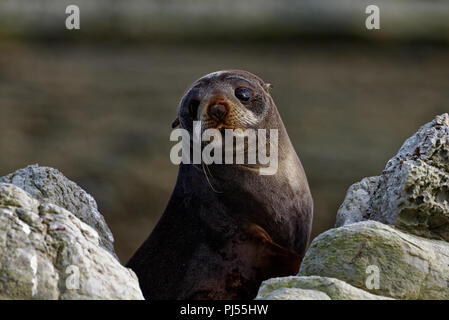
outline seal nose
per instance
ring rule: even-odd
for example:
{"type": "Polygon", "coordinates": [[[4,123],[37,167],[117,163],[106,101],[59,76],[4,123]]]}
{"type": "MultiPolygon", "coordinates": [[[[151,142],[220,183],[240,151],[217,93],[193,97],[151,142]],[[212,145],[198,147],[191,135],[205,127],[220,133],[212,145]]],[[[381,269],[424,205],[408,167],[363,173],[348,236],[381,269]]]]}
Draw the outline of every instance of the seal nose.
{"type": "Polygon", "coordinates": [[[221,104],[214,104],[209,107],[209,113],[214,116],[220,120],[222,120],[225,116],[227,113],[227,109],[225,105],[221,104]]]}

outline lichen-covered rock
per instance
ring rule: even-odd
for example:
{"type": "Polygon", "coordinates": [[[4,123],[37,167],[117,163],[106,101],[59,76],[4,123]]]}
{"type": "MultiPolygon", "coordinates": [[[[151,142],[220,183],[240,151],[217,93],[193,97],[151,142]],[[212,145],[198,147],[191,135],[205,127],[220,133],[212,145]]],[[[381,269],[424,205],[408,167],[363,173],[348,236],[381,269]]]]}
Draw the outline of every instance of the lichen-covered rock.
{"type": "Polygon", "coordinates": [[[71,212],[82,221],[89,225],[97,231],[100,237],[100,245],[116,257],[114,250],[114,238],[102,215],[98,211],[97,204],[93,197],[87,193],[75,183],[66,178],[61,172],[56,169],[35,165],[31,165],[0,178],[0,182],[13,184],[26,191],[34,198],[42,202],[55,204],[71,212]]]}
{"type": "Polygon", "coordinates": [[[403,144],[396,156],[389,160],[385,169],[379,177],[366,178],[350,187],[344,201],[337,214],[336,226],[342,226],[346,224],[369,219],[396,226],[411,233],[429,238],[440,239],[449,241],[449,114],[443,114],[424,126],[403,144]]]}
{"type": "Polygon", "coordinates": [[[102,248],[99,244],[100,239],[97,231],[77,218],[74,214],[57,205],[32,198],[27,192],[12,184],[0,183],[0,299],[143,299],[136,276],[131,270],[122,266],[111,253],[102,248]]]}
{"type": "Polygon", "coordinates": [[[392,299],[386,297],[375,295],[350,285],[340,280],[333,278],[314,276],[305,277],[303,276],[292,276],[290,277],[274,278],[264,281],[260,288],[256,299],[263,300],[307,300],[311,299],[324,300],[369,300],[392,299]]]}
{"type": "Polygon", "coordinates": [[[299,272],[299,276],[316,276],[337,278],[359,288],[375,294],[400,299],[449,299],[449,245],[446,241],[431,240],[406,233],[384,224],[374,221],[364,221],[329,230],[315,238],[306,254],[299,272]],[[373,267],[378,271],[379,288],[366,285],[373,267]]]}

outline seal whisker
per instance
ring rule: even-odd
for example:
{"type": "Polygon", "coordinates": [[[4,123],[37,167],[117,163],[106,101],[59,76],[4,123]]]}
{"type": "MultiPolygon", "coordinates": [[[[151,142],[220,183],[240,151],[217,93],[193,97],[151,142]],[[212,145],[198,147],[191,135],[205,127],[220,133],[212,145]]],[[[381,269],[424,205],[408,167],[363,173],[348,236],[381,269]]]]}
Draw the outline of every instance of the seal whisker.
{"type": "Polygon", "coordinates": [[[207,164],[205,164],[205,166],[207,170],[207,171],[212,178],[213,176],[207,164]]]}
{"type": "Polygon", "coordinates": [[[204,166],[206,166],[209,173],[210,173],[209,169],[202,160],[201,162],[202,166],[204,175],[205,175],[207,181],[213,192],[218,193],[223,193],[221,192],[216,190],[212,185],[209,179],[208,175],[205,170],[204,166]]]}

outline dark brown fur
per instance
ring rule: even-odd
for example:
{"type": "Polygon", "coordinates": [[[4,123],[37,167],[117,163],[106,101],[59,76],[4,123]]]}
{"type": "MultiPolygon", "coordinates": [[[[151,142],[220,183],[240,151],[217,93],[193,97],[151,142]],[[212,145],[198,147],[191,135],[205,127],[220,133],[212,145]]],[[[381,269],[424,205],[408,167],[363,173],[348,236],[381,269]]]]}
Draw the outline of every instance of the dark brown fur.
{"type": "MultiPolygon", "coordinates": [[[[209,176],[206,180],[204,167],[181,163],[175,188],[165,211],[152,233],[137,251],[128,264],[137,274],[145,299],[251,299],[255,297],[261,282],[272,277],[292,275],[296,273],[303,258],[310,235],[313,205],[306,177],[299,160],[291,144],[273,101],[268,92],[268,86],[259,78],[245,71],[226,71],[201,78],[193,86],[196,90],[188,90],[180,104],[178,124],[192,132],[191,117],[185,109],[193,95],[201,100],[200,113],[213,99],[224,100],[233,108],[239,103],[232,95],[234,86],[239,86],[239,80],[229,80],[229,75],[245,78],[254,91],[254,103],[244,107],[253,108],[260,118],[256,128],[279,129],[279,169],[275,175],[267,176],[259,175],[256,169],[243,165],[208,165],[209,176]]],[[[226,127],[235,127],[234,123],[222,123],[226,127]]],[[[229,119],[233,118],[230,111],[229,119]]]]}

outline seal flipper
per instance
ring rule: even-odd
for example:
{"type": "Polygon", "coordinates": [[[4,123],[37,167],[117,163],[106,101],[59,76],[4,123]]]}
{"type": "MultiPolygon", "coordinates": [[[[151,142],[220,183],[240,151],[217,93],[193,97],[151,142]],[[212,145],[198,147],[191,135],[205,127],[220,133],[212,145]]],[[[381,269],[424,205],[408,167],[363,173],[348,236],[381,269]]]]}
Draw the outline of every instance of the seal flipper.
{"type": "Polygon", "coordinates": [[[219,299],[254,299],[262,282],[270,278],[294,275],[298,272],[301,261],[300,257],[294,252],[281,246],[274,242],[266,231],[260,226],[252,223],[247,225],[229,241],[231,247],[226,250],[232,253],[232,258],[228,260],[225,269],[224,285],[226,296],[219,299]]]}
{"type": "MultiPolygon", "coordinates": [[[[206,252],[210,258],[207,266],[199,264],[194,266],[191,270],[195,270],[194,285],[188,290],[182,294],[182,298],[190,300],[195,299],[254,299],[262,282],[270,278],[284,276],[295,275],[298,271],[301,260],[297,254],[275,243],[263,228],[255,224],[249,224],[234,234],[220,251],[222,255],[215,253],[210,249],[206,252]]],[[[204,252],[197,256],[205,256],[204,252]]]]}
{"type": "Polygon", "coordinates": [[[267,232],[261,227],[255,224],[252,224],[247,227],[247,232],[251,238],[251,240],[254,244],[256,250],[258,251],[256,264],[259,265],[263,273],[262,278],[267,278],[265,280],[269,278],[274,277],[293,275],[298,272],[301,262],[301,258],[294,252],[281,246],[273,241],[267,232]]]}

